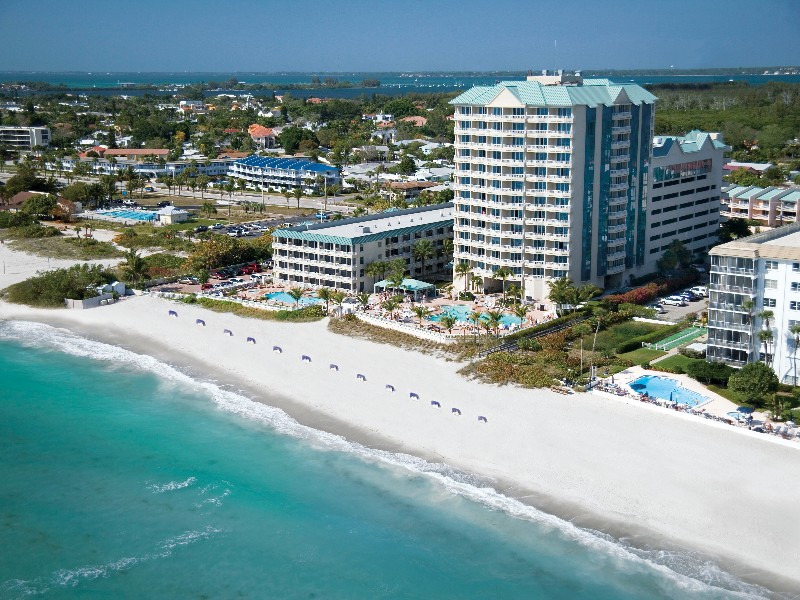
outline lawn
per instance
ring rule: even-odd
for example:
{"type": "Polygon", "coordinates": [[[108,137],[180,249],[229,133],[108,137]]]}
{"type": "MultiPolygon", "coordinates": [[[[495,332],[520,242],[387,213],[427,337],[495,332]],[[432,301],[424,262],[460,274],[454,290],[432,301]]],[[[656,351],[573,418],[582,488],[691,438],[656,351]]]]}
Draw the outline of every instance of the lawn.
{"type": "MultiPolygon", "coordinates": [[[[623,343],[635,338],[666,327],[666,326],[635,321],[627,321],[615,325],[598,333],[595,348],[597,352],[606,352],[613,353],[616,348],[623,343]]],[[[591,334],[583,337],[584,348],[592,348],[594,334],[591,334]]]]}
{"type": "Polygon", "coordinates": [[[619,354],[617,356],[618,358],[632,362],[635,365],[652,362],[652,361],[665,355],[665,352],[646,348],[641,348],[630,352],[619,354]]]}
{"type": "Polygon", "coordinates": [[[667,371],[678,373],[684,373],[687,366],[693,363],[702,361],[702,359],[694,359],[680,354],[676,354],[654,363],[654,364],[658,369],[669,370],[667,371]]]}

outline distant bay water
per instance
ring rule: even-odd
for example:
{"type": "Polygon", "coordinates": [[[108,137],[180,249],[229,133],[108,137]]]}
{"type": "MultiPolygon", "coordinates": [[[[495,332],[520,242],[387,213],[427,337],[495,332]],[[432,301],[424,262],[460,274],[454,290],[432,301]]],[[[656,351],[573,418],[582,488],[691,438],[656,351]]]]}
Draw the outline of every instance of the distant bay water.
{"type": "Polygon", "coordinates": [[[601,533],[585,530],[496,493],[481,479],[405,455],[379,452],[298,424],[283,412],[206,381],[198,381],[153,358],[86,339],[59,329],[33,323],[0,321],[0,449],[0,598],[292,598],[359,599],[388,598],[581,600],[766,598],[770,592],[729,575],[701,557],[655,549],[637,550],[601,533]]]}
{"type": "MultiPolygon", "coordinates": [[[[459,73],[257,73],[149,72],[72,72],[0,71],[0,83],[26,81],[63,85],[82,92],[100,95],[141,95],[145,93],[171,95],[176,87],[197,83],[218,82],[223,84],[232,79],[249,84],[271,83],[269,90],[247,91],[221,89],[207,92],[208,97],[220,93],[243,94],[248,93],[261,94],[273,92],[278,94],[289,92],[298,97],[318,96],[336,98],[350,98],[374,94],[397,95],[409,93],[429,93],[457,91],[479,85],[491,85],[500,80],[524,79],[525,72],[459,73]],[[288,85],[309,84],[314,76],[323,80],[328,77],[351,82],[355,87],[287,90],[288,85]],[[146,85],[151,84],[160,87],[162,91],[126,89],[120,84],[146,85]],[[361,87],[360,83],[366,79],[380,80],[380,87],[361,87]]],[[[741,81],[757,86],[772,81],[800,83],[800,75],[728,74],[721,73],[698,75],[677,73],[664,75],[639,75],[633,76],[598,72],[586,77],[607,77],[619,83],[631,82],[641,85],[671,83],[701,83],[741,81]]]]}

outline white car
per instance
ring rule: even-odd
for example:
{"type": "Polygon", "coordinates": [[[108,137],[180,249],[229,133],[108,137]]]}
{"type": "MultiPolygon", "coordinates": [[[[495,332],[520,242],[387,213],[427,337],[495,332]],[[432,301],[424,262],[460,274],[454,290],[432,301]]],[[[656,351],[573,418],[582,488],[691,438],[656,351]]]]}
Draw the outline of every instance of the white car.
{"type": "Polygon", "coordinates": [[[708,296],[708,291],[706,287],[704,286],[697,286],[690,288],[690,290],[689,291],[699,296],[706,297],[708,296]]]}
{"type": "Polygon", "coordinates": [[[669,296],[663,300],[663,304],[673,306],[678,306],[682,307],[687,305],[686,301],[680,296],[669,296]]]}

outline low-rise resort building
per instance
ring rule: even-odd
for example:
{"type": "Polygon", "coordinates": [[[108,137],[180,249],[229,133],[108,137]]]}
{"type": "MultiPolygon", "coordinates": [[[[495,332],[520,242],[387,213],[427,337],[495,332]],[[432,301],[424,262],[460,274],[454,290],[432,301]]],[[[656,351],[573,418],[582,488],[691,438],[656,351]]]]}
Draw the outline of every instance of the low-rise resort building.
{"type": "Polygon", "coordinates": [[[274,279],[279,282],[287,282],[302,287],[329,287],[351,292],[372,292],[376,279],[367,273],[366,266],[373,262],[404,259],[411,276],[416,279],[430,280],[438,274],[445,278],[449,277],[452,257],[446,250],[445,240],[453,240],[453,204],[445,203],[323,223],[280,229],[273,232],[274,279]],[[420,240],[430,240],[435,254],[423,262],[414,258],[412,248],[420,240]]]}
{"type": "Polygon", "coordinates": [[[303,158],[286,158],[264,157],[257,155],[252,155],[232,162],[228,174],[230,178],[246,181],[249,187],[266,190],[271,188],[284,189],[301,188],[305,191],[321,191],[325,185],[340,184],[340,174],[336,167],[316,162],[303,158]]]}

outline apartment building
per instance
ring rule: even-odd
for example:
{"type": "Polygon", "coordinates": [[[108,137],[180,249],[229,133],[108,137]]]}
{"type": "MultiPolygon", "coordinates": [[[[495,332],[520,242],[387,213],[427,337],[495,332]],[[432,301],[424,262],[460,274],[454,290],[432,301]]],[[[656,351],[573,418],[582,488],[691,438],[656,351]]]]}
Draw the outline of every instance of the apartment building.
{"type": "Polygon", "coordinates": [[[340,184],[341,180],[338,169],[332,166],[316,162],[303,158],[275,158],[252,155],[245,158],[234,161],[229,168],[228,176],[235,179],[246,181],[251,188],[258,189],[266,189],[274,188],[291,189],[299,186],[305,190],[311,189],[315,191],[322,186],[315,181],[318,176],[323,177],[323,185],[340,184]]]}
{"type": "Polygon", "coordinates": [[[544,299],[549,292],[547,280],[568,276],[577,283],[591,283],[610,290],[627,284],[627,274],[644,266],[648,256],[646,244],[647,177],[650,160],[655,97],[636,84],[616,84],[606,79],[587,79],[560,71],[471,89],[451,101],[455,108],[455,150],[454,203],[455,263],[467,262],[484,281],[484,287],[491,289],[502,286],[494,274],[499,267],[508,267],[528,298],[544,299]]]}
{"type": "Polygon", "coordinates": [[[364,271],[371,262],[404,259],[412,278],[427,279],[444,271],[453,257],[445,252],[444,241],[453,238],[453,204],[445,203],[311,225],[304,225],[273,231],[274,279],[305,287],[330,287],[349,292],[371,292],[375,281],[364,271]],[[426,261],[424,273],[420,262],[413,259],[412,250],[415,243],[423,239],[430,240],[436,251],[434,256],[426,261]]]}
{"type": "Polygon", "coordinates": [[[717,246],[710,251],[711,258],[708,321],[707,360],[723,362],[732,366],[739,367],[751,362],[761,361],[771,365],[783,383],[797,384],[796,344],[790,329],[800,323],[800,222],[717,246]]]}
{"type": "Polygon", "coordinates": [[[7,126],[0,126],[0,145],[4,145],[10,148],[23,151],[29,151],[38,146],[49,146],[51,135],[50,129],[46,127],[29,127],[7,126]]]}
{"type": "Polygon", "coordinates": [[[747,219],[756,221],[765,226],[775,227],[798,222],[800,202],[800,186],[773,186],[767,187],[734,185],[724,188],[721,201],[723,206],[721,213],[722,217],[747,219]]]}
{"type": "Polygon", "coordinates": [[[656,263],[673,240],[681,240],[685,246],[696,254],[704,253],[716,244],[719,229],[724,152],[731,150],[722,140],[720,134],[703,132],[694,130],[683,136],[657,136],[653,140],[646,219],[647,238],[645,244],[645,262],[636,269],[642,274],[655,272],[656,263]]]}

